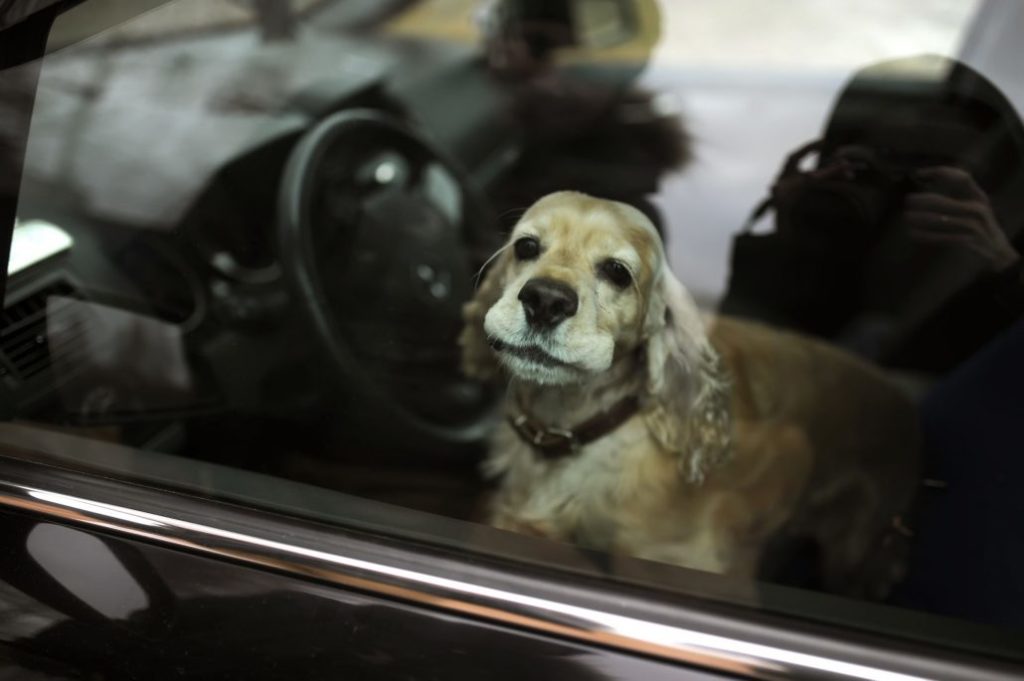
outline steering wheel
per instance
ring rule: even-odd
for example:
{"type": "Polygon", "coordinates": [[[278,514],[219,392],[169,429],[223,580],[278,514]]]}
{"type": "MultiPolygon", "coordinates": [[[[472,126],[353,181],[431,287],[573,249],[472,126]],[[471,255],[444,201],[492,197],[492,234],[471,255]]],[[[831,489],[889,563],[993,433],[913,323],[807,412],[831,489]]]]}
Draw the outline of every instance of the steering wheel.
{"type": "Polygon", "coordinates": [[[377,110],[353,109],[328,116],[300,138],[285,167],[279,199],[279,244],[282,265],[299,305],[305,312],[343,390],[371,415],[385,439],[398,437],[415,446],[445,446],[480,441],[493,420],[498,397],[492,389],[461,376],[456,338],[462,326],[461,307],[473,294],[474,254],[494,247],[497,234],[485,201],[449,160],[398,119],[377,110]]]}

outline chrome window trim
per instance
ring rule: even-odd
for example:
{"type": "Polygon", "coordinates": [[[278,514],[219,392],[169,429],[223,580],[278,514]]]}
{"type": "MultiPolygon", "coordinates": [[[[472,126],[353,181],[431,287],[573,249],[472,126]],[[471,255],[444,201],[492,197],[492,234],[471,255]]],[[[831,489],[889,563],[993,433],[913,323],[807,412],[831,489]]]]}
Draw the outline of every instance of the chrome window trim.
{"type": "Polygon", "coordinates": [[[1012,668],[935,651],[898,651],[727,617],[644,599],[608,584],[601,594],[577,585],[532,577],[525,579],[503,570],[378,538],[353,536],[342,529],[290,519],[271,513],[139,486],[31,462],[0,458],[0,508],[25,512],[110,533],[323,582],[498,624],[721,672],[753,678],[834,679],[870,679],[880,681],[909,681],[913,679],[987,680],[1021,678],[1012,668]]]}

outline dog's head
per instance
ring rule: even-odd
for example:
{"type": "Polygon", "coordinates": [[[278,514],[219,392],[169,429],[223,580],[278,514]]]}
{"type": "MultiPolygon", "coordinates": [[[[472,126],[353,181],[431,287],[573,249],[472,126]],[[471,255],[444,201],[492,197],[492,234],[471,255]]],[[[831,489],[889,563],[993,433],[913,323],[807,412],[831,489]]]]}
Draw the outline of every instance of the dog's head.
{"type": "Polygon", "coordinates": [[[728,395],[700,315],[691,297],[669,270],[661,240],[648,218],[628,205],[572,192],[560,192],[546,196],[531,207],[517,224],[505,246],[496,253],[474,299],[465,306],[466,326],[460,339],[466,372],[487,379],[501,366],[519,380],[546,385],[584,384],[611,368],[616,359],[642,351],[645,358],[645,417],[655,438],[670,451],[685,452],[689,476],[699,478],[707,464],[728,450],[728,395]]]}

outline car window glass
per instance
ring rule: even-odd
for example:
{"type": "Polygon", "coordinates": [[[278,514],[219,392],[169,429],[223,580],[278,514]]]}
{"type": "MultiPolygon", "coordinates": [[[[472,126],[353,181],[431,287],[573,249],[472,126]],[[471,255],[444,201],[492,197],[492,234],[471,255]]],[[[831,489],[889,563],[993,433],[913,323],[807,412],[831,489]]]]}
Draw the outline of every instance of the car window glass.
{"type": "Polygon", "coordinates": [[[604,577],[869,629],[876,620],[900,636],[1017,642],[1022,620],[1019,471],[1024,293],[1024,78],[1019,71],[1021,7],[1009,2],[795,0],[789,3],[628,0],[355,2],[328,0],[170,1],[123,21],[109,21],[77,40],[89,2],[57,19],[38,75],[0,106],[8,133],[26,121],[28,132],[0,331],[0,381],[8,416],[0,442],[52,450],[63,461],[192,492],[604,577]]]}

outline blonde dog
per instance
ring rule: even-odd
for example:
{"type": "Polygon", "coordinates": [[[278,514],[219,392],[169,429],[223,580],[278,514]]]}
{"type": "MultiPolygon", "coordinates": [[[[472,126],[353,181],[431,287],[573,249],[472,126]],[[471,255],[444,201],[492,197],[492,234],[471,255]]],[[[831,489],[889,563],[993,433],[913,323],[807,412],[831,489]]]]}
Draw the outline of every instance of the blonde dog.
{"type": "Polygon", "coordinates": [[[466,373],[484,379],[505,375],[509,382],[507,417],[494,435],[484,473],[502,480],[490,513],[496,527],[703,570],[754,577],[767,543],[781,532],[815,541],[820,553],[820,571],[827,589],[850,593],[871,589],[867,558],[909,503],[916,485],[917,432],[914,406],[876,369],[825,344],[738,320],[703,318],[691,297],[669,270],[660,237],[645,215],[627,205],[572,192],[558,192],[541,199],[523,215],[464,310],[466,325],[460,339],[466,373]]]}

